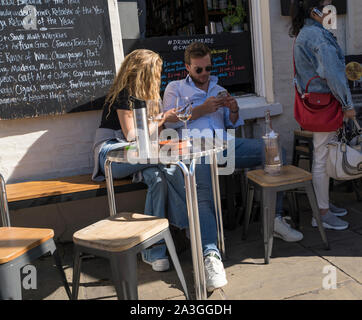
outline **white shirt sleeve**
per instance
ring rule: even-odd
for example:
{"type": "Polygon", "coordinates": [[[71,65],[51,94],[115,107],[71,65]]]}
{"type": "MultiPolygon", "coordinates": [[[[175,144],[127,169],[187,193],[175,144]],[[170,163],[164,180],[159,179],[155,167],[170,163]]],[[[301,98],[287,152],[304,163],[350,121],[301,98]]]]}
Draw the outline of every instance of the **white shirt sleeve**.
{"type": "MultiPolygon", "coordinates": [[[[171,109],[176,107],[176,99],[179,95],[178,88],[178,81],[173,81],[168,84],[165,90],[164,96],[163,99],[164,111],[167,111],[171,109]]],[[[180,121],[176,123],[165,122],[165,126],[166,128],[177,129],[182,127],[183,123],[180,121]]]]}

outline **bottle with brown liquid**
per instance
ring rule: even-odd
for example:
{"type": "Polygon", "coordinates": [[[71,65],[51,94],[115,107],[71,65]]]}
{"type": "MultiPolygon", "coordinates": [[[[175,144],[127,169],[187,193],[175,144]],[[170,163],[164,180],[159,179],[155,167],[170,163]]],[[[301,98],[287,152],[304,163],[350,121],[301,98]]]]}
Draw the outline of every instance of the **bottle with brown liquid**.
{"type": "Polygon", "coordinates": [[[282,166],[280,148],[279,139],[279,135],[272,129],[270,112],[268,109],[265,113],[265,135],[262,137],[264,142],[265,154],[265,158],[264,169],[265,173],[273,176],[280,175],[282,166]]]}

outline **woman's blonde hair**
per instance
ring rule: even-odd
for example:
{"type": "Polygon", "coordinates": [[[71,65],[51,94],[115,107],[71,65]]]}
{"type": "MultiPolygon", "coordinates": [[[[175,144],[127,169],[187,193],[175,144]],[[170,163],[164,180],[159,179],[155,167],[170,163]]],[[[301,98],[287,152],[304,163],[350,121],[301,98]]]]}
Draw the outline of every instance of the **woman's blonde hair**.
{"type": "Polygon", "coordinates": [[[160,94],[161,74],[163,61],[158,54],[150,50],[143,49],[139,49],[132,52],[126,56],[107,96],[105,103],[109,105],[109,114],[112,106],[120,92],[124,89],[127,89],[129,95],[144,100],[153,100],[158,101],[160,98],[160,94]]]}

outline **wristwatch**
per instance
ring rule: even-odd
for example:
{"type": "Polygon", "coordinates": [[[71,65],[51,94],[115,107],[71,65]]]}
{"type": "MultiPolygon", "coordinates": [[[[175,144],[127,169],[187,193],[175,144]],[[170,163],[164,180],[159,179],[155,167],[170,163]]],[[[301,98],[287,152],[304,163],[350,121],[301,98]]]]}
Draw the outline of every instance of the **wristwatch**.
{"type": "Polygon", "coordinates": [[[231,110],[229,111],[234,114],[235,114],[239,112],[239,108],[238,107],[235,111],[231,110]]]}

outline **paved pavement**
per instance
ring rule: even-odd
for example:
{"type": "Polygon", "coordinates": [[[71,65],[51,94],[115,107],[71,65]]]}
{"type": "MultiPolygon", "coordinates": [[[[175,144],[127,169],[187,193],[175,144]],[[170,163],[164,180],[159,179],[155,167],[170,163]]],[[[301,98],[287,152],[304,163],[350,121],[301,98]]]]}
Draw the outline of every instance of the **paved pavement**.
{"type": "MultiPolygon", "coordinates": [[[[344,186],[336,187],[331,197],[335,204],[349,208],[349,214],[344,219],[350,222],[350,229],[343,231],[326,231],[332,250],[325,250],[318,230],[311,227],[311,212],[304,196],[299,196],[302,205],[301,220],[301,230],[305,237],[300,243],[287,243],[275,238],[271,262],[268,266],[264,264],[264,252],[261,234],[261,224],[257,221],[252,223],[249,229],[249,238],[245,241],[241,240],[241,226],[232,231],[225,230],[227,259],[224,263],[227,275],[228,283],[222,290],[217,290],[207,297],[211,300],[219,299],[242,300],[246,299],[257,300],[272,299],[300,300],[305,299],[324,300],[362,299],[362,202],[357,202],[355,194],[348,192],[344,186]],[[333,290],[333,279],[336,279],[336,288],[333,290]]],[[[150,266],[140,261],[138,269],[139,285],[139,299],[174,300],[185,300],[175,270],[161,273],[153,272],[150,266]]],[[[115,289],[112,285],[108,261],[98,258],[91,258],[83,261],[79,293],[79,299],[116,299],[115,289]]],[[[46,256],[34,263],[37,269],[37,290],[23,290],[23,299],[58,300],[67,299],[65,291],[54,267],[52,257],[46,256]]],[[[192,298],[194,295],[191,255],[187,242],[183,242],[185,248],[179,256],[192,298]]],[[[68,281],[72,283],[72,243],[58,245],[68,281]]]]}

